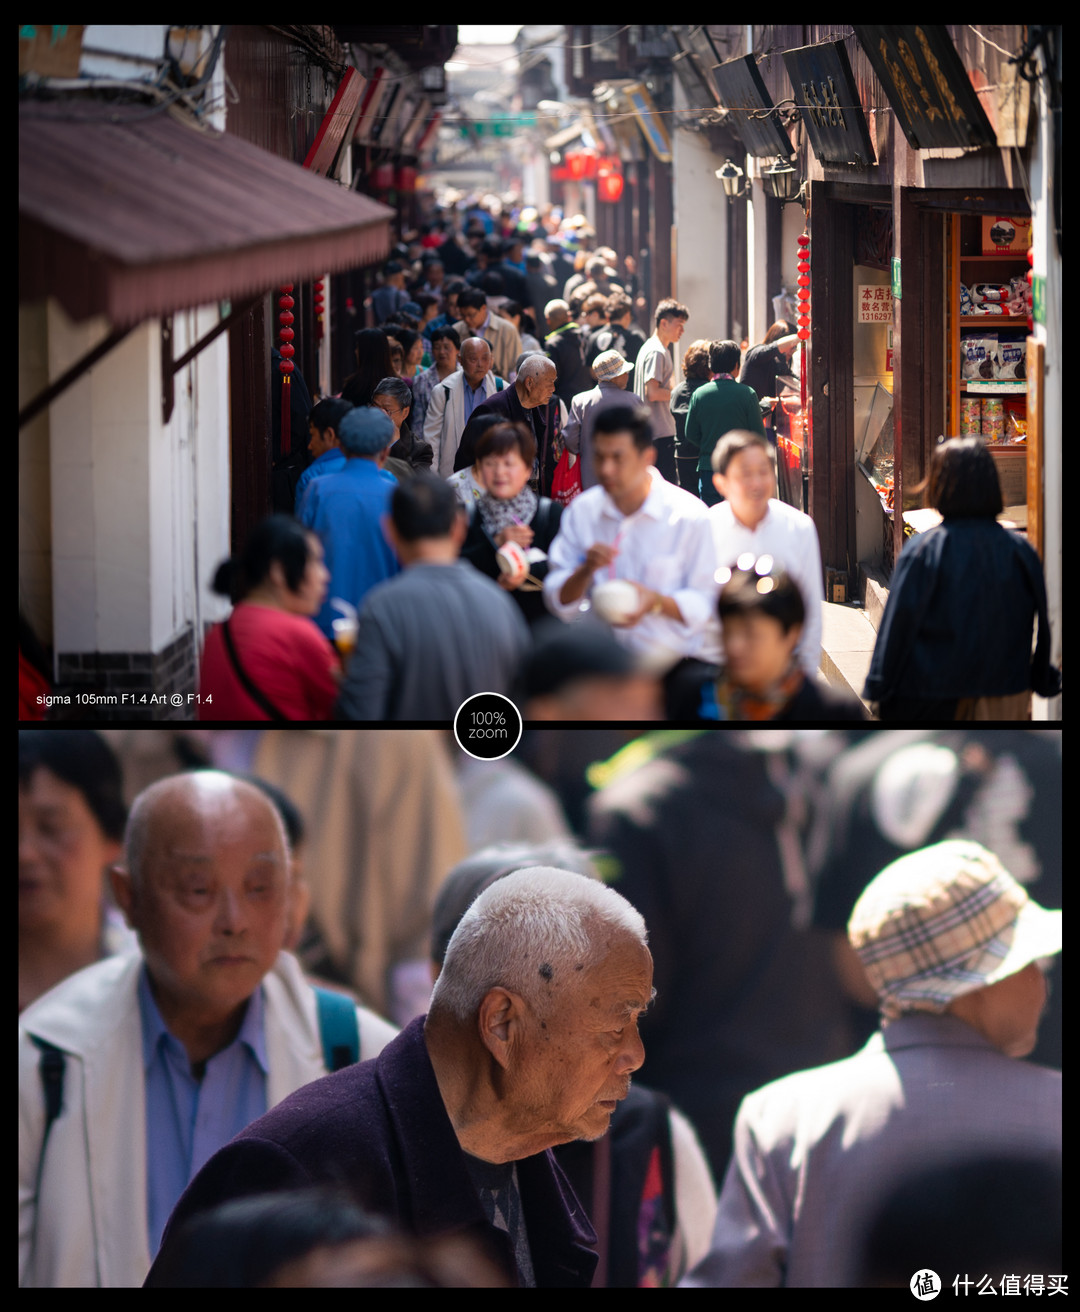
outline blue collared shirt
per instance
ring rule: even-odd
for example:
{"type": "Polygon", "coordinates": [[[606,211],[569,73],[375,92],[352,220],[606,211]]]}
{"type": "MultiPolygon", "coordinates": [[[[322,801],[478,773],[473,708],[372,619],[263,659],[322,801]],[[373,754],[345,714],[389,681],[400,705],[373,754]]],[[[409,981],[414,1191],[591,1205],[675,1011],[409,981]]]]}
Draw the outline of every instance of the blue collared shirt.
{"type": "Polygon", "coordinates": [[[264,1009],[261,987],[251,996],[240,1031],[231,1044],[208,1060],[201,1080],[194,1077],[185,1048],[169,1031],[154,1000],[144,965],[140,973],[138,992],[141,1019],[146,1099],[147,1215],[151,1256],[158,1252],[165,1225],[183,1190],[210,1156],[267,1110],[266,1076],[268,1068],[263,1021],[264,1009]]]}
{"type": "Polygon", "coordinates": [[[474,390],[468,383],[467,379],[463,378],[462,389],[464,400],[464,409],[466,425],[474,409],[485,402],[487,398],[484,387],[486,375],[474,390]]]}

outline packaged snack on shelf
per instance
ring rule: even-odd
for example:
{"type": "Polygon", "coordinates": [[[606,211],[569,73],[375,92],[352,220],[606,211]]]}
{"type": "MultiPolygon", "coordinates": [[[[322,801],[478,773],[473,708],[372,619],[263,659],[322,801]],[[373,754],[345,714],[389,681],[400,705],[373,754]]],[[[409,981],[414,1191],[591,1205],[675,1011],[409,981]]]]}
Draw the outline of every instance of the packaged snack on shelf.
{"type": "Polygon", "coordinates": [[[1004,407],[1001,399],[987,397],[982,400],[982,435],[988,442],[1003,442],[1005,434],[1004,407]]]}
{"type": "Polygon", "coordinates": [[[990,380],[994,378],[994,369],[993,358],[998,346],[997,334],[978,333],[964,335],[961,339],[961,377],[966,380],[990,380]]]}
{"type": "Polygon", "coordinates": [[[982,283],[972,284],[970,291],[971,298],[977,313],[995,312],[989,308],[995,304],[1002,307],[1009,301],[1011,288],[1008,284],[982,283]]]}
{"type": "Polygon", "coordinates": [[[959,287],[960,307],[960,312],[961,316],[966,316],[971,314],[973,309],[973,304],[969,288],[965,285],[961,283],[959,287]]]}
{"type": "Polygon", "coordinates": [[[962,398],[960,404],[960,432],[962,436],[981,435],[982,411],[982,401],[977,398],[962,398]]]}
{"type": "Polygon", "coordinates": [[[1026,441],[1026,402],[1020,397],[1005,397],[1003,401],[1005,416],[1005,437],[1008,442],[1021,442],[1026,441]]]}
{"type": "Polygon", "coordinates": [[[1026,378],[1026,349],[1023,339],[1000,338],[992,357],[995,379],[1010,381],[1022,380],[1026,378]]]}

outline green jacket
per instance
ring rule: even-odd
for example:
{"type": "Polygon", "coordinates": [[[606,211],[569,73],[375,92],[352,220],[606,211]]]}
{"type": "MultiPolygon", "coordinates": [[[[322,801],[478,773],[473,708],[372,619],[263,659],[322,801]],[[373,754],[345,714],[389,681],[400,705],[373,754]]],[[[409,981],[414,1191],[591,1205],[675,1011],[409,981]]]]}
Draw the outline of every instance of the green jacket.
{"type": "Polygon", "coordinates": [[[685,425],[685,434],[680,453],[686,456],[698,455],[697,469],[701,472],[711,472],[711,457],[718,440],[733,429],[743,429],[765,435],[757,394],[753,388],[724,377],[698,388],[692,395],[685,425]]]}

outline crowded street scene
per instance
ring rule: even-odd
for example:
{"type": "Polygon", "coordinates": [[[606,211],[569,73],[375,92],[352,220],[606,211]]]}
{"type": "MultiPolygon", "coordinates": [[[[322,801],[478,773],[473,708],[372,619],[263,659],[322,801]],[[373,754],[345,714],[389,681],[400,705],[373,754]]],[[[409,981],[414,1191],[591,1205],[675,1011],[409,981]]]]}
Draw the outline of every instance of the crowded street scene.
{"type": "Polygon", "coordinates": [[[1061,27],[1022,25],[539,25],[21,26],[19,102],[19,721],[402,723],[447,730],[478,697],[489,728],[554,722],[663,723],[721,730],[725,721],[863,725],[1062,720],[1061,27]]]}
{"type": "Polygon", "coordinates": [[[466,753],[447,728],[32,728],[19,730],[19,1287],[724,1288],[907,1288],[915,1298],[1069,1294],[1062,1238],[1062,745],[1060,728],[896,729],[860,724],[819,729],[532,727],[498,760],[466,753]]]}

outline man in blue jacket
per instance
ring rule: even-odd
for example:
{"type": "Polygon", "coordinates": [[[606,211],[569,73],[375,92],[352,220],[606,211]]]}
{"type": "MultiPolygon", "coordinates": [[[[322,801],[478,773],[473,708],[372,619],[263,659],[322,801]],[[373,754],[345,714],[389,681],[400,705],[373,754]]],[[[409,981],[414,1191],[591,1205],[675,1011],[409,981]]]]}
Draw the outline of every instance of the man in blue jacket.
{"type": "Polygon", "coordinates": [[[351,409],[340,421],[337,439],[347,458],[343,469],[311,481],[297,513],[300,521],[320,535],[330,576],[326,599],[315,620],[328,639],[333,639],[332,621],[339,613],[331,603],[339,598],[358,609],[364,596],[373,586],[399,573],[400,566],[384,534],[381,524],[397,482],[383,467],[396,436],[392,420],[381,410],[368,405],[351,409]]]}
{"type": "Polygon", "coordinates": [[[614,890],[577,874],[538,866],[511,874],[482,893],[465,914],[450,940],[427,1018],[417,1019],[377,1057],[307,1086],[251,1125],[205,1164],[179,1202],[147,1284],[169,1284],[170,1245],[186,1218],[236,1197],[326,1183],[344,1185],[364,1207],[416,1236],[456,1233],[478,1238],[520,1287],[580,1287],[589,1285],[596,1262],[596,1236],[550,1150],[557,1143],[602,1137],[644,1054],[636,1025],[652,996],[652,966],[642,917],[614,890]]]}

